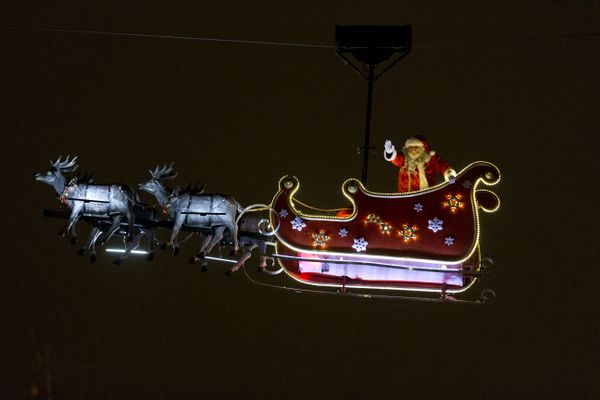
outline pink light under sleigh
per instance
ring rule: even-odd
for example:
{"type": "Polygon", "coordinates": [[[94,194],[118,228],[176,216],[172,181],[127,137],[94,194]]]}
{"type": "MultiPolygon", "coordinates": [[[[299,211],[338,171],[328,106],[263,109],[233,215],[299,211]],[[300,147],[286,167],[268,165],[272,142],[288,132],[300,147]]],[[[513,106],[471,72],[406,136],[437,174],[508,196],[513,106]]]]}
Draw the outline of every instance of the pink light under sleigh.
{"type": "Polygon", "coordinates": [[[292,176],[281,177],[278,191],[270,205],[277,214],[271,218],[271,223],[276,227],[278,262],[288,275],[302,283],[321,286],[456,293],[468,289],[476,280],[481,267],[481,257],[479,249],[480,227],[479,223],[480,211],[493,212],[499,208],[499,199],[492,191],[478,188],[482,185],[491,186],[499,182],[501,174],[495,165],[480,161],[471,164],[462,170],[452,182],[446,182],[422,191],[403,193],[377,193],[369,191],[357,179],[349,179],[342,184],[342,192],[352,205],[343,213],[328,212],[305,205],[295,198],[300,186],[298,179],[292,176]]]}

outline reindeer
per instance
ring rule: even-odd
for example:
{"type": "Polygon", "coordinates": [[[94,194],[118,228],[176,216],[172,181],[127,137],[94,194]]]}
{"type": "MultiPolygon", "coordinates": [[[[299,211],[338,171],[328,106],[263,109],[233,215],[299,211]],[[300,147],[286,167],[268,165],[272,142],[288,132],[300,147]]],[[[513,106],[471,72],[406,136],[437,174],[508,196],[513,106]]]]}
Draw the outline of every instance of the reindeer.
{"type": "MultiPolygon", "coordinates": [[[[66,227],[59,232],[59,236],[64,236],[67,231],[71,231],[72,243],[77,242],[76,223],[83,214],[100,217],[109,217],[112,221],[110,228],[104,231],[96,238],[92,238],[94,243],[98,238],[100,244],[104,243],[120,225],[123,215],[127,218],[128,224],[127,239],[131,240],[133,233],[133,228],[135,219],[133,205],[139,202],[139,197],[133,189],[124,185],[116,184],[103,185],[87,183],[78,183],[75,178],[68,183],[64,174],[75,171],[79,167],[76,163],[77,157],[67,156],[64,161],[61,156],[54,162],[50,161],[51,167],[46,173],[35,173],[35,179],[48,184],[54,188],[61,202],[72,210],[66,227]]],[[[97,231],[93,230],[91,236],[96,235],[97,231]]]]}
{"type": "Polygon", "coordinates": [[[174,224],[168,245],[172,246],[174,255],[179,254],[179,247],[178,234],[183,227],[208,230],[212,233],[205,235],[203,243],[196,256],[203,260],[204,270],[206,266],[204,257],[223,237],[224,232],[228,229],[233,239],[233,247],[235,252],[239,250],[238,238],[238,230],[236,222],[236,214],[242,210],[238,202],[233,198],[218,194],[198,194],[191,192],[182,192],[178,189],[170,191],[162,181],[175,178],[177,174],[174,170],[174,162],[162,166],[158,166],[153,170],[149,170],[151,177],[149,181],[139,184],[139,188],[155,196],[164,213],[169,215],[174,224]]]}
{"type": "MultiPolygon", "coordinates": [[[[259,252],[259,263],[258,272],[264,272],[267,266],[267,260],[270,259],[273,263],[273,258],[266,255],[266,250],[268,238],[263,235],[259,227],[263,223],[270,223],[266,219],[254,213],[244,213],[238,218],[239,222],[239,232],[240,253],[235,264],[225,272],[227,275],[231,275],[239,269],[252,255],[252,251],[258,248],[259,252]]],[[[223,241],[227,243],[227,239],[223,241]]],[[[250,208],[249,206],[246,210],[250,208]]]]}
{"type": "MultiPolygon", "coordinates": [[[[263,229],[272,229],[268,220],[255,213],[247,213],[250,211],[262,211],[270,209],[270,207],[262,204],[255,204],[243,209],[237,218],[238,232],[239,251],[236,258],[236,263],[226,271],[226,275],[232,276],[252,255],[252,251],[258,248],[260,253],[258,272],[265,272],[267,265],[267,259],[274,263],[273,257],[267,256],[266,251],[267,244],[274,244],[269,238],[273,233],[269,233],[263,229]]],[[[210,252],[213,248],[198,254],[188,261],[193,264],[201,259],[203,262],[203,272],[207,271],[206,259],[204,255],[210,252]]],[[[230,232],[226,231],[224,236],[220,239],[219,246],[220,248],[232,246],[232,237],[230,232]]],[[[212,235],[208,234],[207,240],[211,240],[212,235]]]]}

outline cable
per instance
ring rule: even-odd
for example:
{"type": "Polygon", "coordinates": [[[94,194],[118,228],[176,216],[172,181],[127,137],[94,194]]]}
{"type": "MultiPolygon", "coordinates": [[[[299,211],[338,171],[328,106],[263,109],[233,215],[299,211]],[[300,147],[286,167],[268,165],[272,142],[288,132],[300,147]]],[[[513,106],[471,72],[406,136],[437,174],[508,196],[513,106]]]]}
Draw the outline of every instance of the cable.
{"type": "Polygon", "coordinates": [[[412,48],[446,47],[455,46],[475,45],[506,42],[535,40],[556,39],[576,38],[581,37],[591,37],[600,36],[600,31],[595,33],[572,34],[558,35],[536,36],[517,37],[515,38],[498,39],[494,39],[478,41],[456,42],[447,43],[429,44],[420,45],[412,46],[412,48]]]}
{"type": "Polygon", "coordinates": [[[165,35],[119,32],[81,30],[58,29],[42,28],[4,28],[2,29],[15,30],[44,31],[47,32],[72,33],[97,35],[135,37],[148,38],[170,39],[204,41],[229,43],[242,44],[248,44],[274,46],[302,47],[321,48],[335,48],[335,45],[328,45],[286,42],[266,41],[260,41],[233,39],[212,38],[204,37],[181,36],[165,35]]]}
{"type": "MultiPolygon", "coordinates": [[[[63,29],[45,28],[2,27],[3,30],[18,30],[83,34],[113,36],[117,36],[164,39],[187,40],[227,43],[272,46],[335,49],[335,45],[288,42],[266,41],[201,37],[150,34],[119,32],[63,29]]],[[[589,33],[556,35],[536,36],[529,36],[513,38],[458,42],[439,43],[416,45],[412,46],[413,49],[424,48],[461,46],[520,41],[542,40],[553,39],[564,39],[590,37],[595,37],[600,36],[600,32],[593,32],[589,33]]]]}

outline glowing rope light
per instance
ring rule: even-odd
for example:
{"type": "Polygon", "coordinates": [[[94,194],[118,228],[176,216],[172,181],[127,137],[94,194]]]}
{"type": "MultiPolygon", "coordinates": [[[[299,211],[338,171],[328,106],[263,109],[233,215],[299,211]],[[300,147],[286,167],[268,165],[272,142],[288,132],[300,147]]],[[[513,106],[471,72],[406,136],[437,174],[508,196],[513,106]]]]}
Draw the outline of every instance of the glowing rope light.
{"type": "Polygon", "coordinates": [[[216,257],[208,256],[203,257],[208,260],[223,262],[229,263],[233,263],[234,264],[238,262],[235,260],[228,259],[216,257]]]}
{"type": "MultiPolygon", "coordinates": [[[[111,253],[124,253],[128,251],[124,249],[114,248],[108,248],[104,251],[111,253]]],[[[147,251],[143,250],[132,250],[128,252],[131,254],[137,254],[141,255],[145,254],[149,254],[147,251]]]]}

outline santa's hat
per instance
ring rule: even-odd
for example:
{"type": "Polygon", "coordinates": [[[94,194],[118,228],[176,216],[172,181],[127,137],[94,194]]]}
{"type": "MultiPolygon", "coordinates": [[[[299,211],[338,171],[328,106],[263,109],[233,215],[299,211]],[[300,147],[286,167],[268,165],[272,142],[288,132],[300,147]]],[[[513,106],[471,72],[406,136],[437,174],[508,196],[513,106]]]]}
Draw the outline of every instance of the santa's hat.
{"type": "Polygon", "coordinates": [[[431,147],[428,142],[423,136],[419,135],[417,135],[406,140],[404,147],[408,147],[415,146],[423,147],[425,151],[429,153],[429,155],[434,155],[435,151],[431,150],[431,147]]]}

